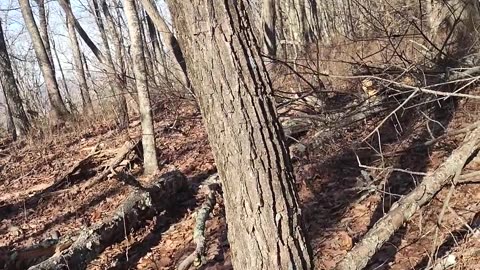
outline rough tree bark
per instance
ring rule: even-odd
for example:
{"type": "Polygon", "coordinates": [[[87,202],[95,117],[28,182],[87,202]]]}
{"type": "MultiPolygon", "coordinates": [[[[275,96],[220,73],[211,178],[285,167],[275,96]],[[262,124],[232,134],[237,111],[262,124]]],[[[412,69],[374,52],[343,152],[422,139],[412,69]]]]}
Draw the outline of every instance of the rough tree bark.
{"type": "Polygon", "coordinates": [[[7,107],[14,126],[14,138],[19,137],[23,137],[28,132],[29,128],[29,122],[23,106],[18,87],[17,87],[13,71],[5,42],[1,19],[0,21],[0,85],[2,86],[6,99],[7,107]]]}
{"type": "Polygon", "coordinates": [[[29,0],[19,0],[21,10],[25,23],[27,29],[32,39],[33,47],[41,69],[45,82],[50,103],[52,107],[52,117],[54,121],[64,121],[70,115],[61,97],[60,92],[55,76],[52,65],[43,42],[41,36],[34,19],[29,0]]]}
{"type": "Polygon", "coordinates": [[[91,99],[88,91],[88,87],[84,69],[82,60],[81,58],[82,56],[73,21],[67,15],[66,21],[70,42],[72,49],[76,74],[80,89],[83,108],[87,114],[93,114],[93,107],[91,99]]]}
{"type": "Polygon", "coordinates": [[[196,92],[200,107],[223,187],[228,228],[228,237],[232,252],[232,263],[235,269],[312,269],[312,256],[305,236],[293,171],[281,126],[276,114],[270,79],[260,56],[245,6],[245,1],[179,0],[168,0],[181,47],[186,59],[189,77],[196,92]]]}
{"type": "Polygon", "coordinates": [[[141,117],[143,154],[144,162],[144,173],[150,175],[158,171],[158,165],[155,144],[155,136],[153,124],[153,120],[148,87],[145,56],[143,42],[137,9],[134,0],[124,0],[125,5],[124,8],[127,19],[129,32],[131,41],[131,53],[133,60],[136,87],[138,95],[139,108],[141,117]]]}

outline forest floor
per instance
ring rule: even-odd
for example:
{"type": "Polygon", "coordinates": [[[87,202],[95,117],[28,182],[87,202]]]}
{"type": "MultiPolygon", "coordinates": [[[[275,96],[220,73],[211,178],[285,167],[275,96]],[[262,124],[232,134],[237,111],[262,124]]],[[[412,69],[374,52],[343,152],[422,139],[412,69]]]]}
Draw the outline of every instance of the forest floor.
{"type": "MultiPolygon", "coordinates": [[[[441,127],[442,131],[459,129],[477,120],[480,102],[469,101],[443,108],[437,118],[418,118],[402,123],[401,131],[394,131],[395,123],[391,120],[379,132],[381,147],[360,142],[377,122],[365,122],[293,162],[307,229],[313,249],[316,269],[331,269],[391,206],[393,202],[413,189],[426,172],[432,171],[443,162],[462,140],[462,136],[449,137],[429,147],[417,148],[418,143],[430,139],[428,131],[433,126],[441,127]],[[361,182],[362,170],[380,185],[375,190],[365,191],[357,184],[361,182]],[[359,168],[358,160],[371,168],[359,168]]],[[[127,131],[119,133],[111,125],[101,121],[84,121],[39,138],[15,142],[5,139],[0,142],[0,253],[30,246],[55,234],[68,235],[86,228],[112,213],[135,187],[130,184],[112,175],[93,186],[85,185],[126,141],[140,136],[140,126],[136,120],[127,131]],[[87,156],[95,146],[100,152],[83,169],[54,191],[43,192],[76,162],[87,156]],[[35,203],[25,203],[35,196],[39,198],[35,203]]],[[[444,188],[431,203],[419,210],[412,221],[405,224],[380,250],[370,262],[367,269],[425,269],[435,244],[441,246],[435,256],[439,258],[448,253],[455,254],[458,261],[454,269],[480,269],[480,236],[469,231],[480,226],[480,184],[467,184],[456,187],[449,204],[451,211],[446,211],[436,235],[437,220],[449,188],[444,188]]],[[[194,250],[193,235],[195,213],[205,200],[205,194],[198,192],[187,198],[125,237],[123,241],[112,244],[90,263],[87,269],[172,269],[194,250]]],[[[165,171],[174,166],[188,177],[191,185],[198,184],[216,171],[213,158],[199,112],[190,104],[172,104],[176,111],[166,110],[156,116],[155,126],[159,159],[165,171]]],[[[206,225],[207,263],[201,269],[231,269],[222,200],[218,200],[206,225]]],[[[131,159],[124,169],[142,181],[140,162],[131,159]]],[[[466,167],[466,171],[480,170],[480,162],[473,161],[466,167]]],[[[311,135],[313,131],[297,139],[302,140],[311,135]]]]}

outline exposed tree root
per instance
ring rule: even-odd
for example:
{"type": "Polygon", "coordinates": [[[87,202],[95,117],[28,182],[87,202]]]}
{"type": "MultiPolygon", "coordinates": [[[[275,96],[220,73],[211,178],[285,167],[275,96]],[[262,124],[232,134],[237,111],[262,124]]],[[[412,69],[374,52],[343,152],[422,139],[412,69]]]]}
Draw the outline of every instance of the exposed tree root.
{"type": "Polygon", "coordinates": [[[163,175],[150,186],[146,188],[142,188],[133,192],[127,198],[116,210],[112,216],[79,233],[68,247],[42,262],[29,268],[33,270],[46,269],[58,269],[64,267],[68,269],[82,269],[102,251],[111,244],[125,238],[124,231],[129,231],[141,225],[144,220],[152,217],[158,212],[166,209],[174,203],[176,194],[187,187],[187,182],[185,176],[176,170],[163,175]],[[123,227],[128,225],[128,230],[123,227]]]}
{"type": "Polygon", "coordinates": [[[185,270],[189,268],[192,264],[196,267],[200,267],[204,263],[203,258],[205,251],[205,232],[206,222],[216,202],[215,196],[217,188],[219,190],[219,184],[215,182],[218,181],[218,175],[216,174],[208,178],[205,183],[208,190],[207,198],[197,213],[196,223],[193,234],[193,239],[196,244],[196,248],[192,254],[191,254],[182,261],[177,268],[179,270],[185,270]],[[210,178],[213,183],[208,183],[210,178]]]}
{"type": "Polygon", "coordinates": [[[437,169],[433,173],[426,176],[418,187],[409,194],[394,204],[389,212],[385,216],[375,223],[372,229],[369,230],[360,242],[356,244],[352,250],[337,264],[336,269],[341,270],[363,269],[367,264],[369,260],[395,232],[399,228],[412,217],[419,208],[429,202],[442,187],[447,184],[458,171],[475,152],[479,149],[480,139],[480,123],[477,123],[477,128],[467,134],[462,145],[454,151],[448,159],[437,169]]]}

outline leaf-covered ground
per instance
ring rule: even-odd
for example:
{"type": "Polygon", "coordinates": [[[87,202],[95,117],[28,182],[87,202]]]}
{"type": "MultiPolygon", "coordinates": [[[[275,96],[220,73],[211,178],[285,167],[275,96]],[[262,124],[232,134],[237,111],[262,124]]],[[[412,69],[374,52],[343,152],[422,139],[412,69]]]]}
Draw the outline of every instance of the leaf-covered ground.
{"type": "MultiPolygon", "coordinates": [[[[417,147],[422,143],[441,133],[463,127],[477,119],[478,102],[469,101],[461,104],[449,104],[426,117],[415,118],[399,115],[397,122],[389,120],[370,143],[359,143],[379,121],[366,121],[295,161],[294,165],[308,233],[313,247],[316,269],[331,269],[362,236],[388,209],[394,202],[414,188],[422,179],[422,174],[434,170],[462,140],[463,136],[448,137],[429,147],[417,147]],[[364,175],[369,175],[371,183],[364,184],[364,175]],[[369,168],[359,168],[359,161],[369,168]]],[[[0,142],[0,253],[31,246],[58,233],[62,236],[73,234],[108,216],[135,187],[113,175],[95,185],[84,188],[125,142],[140,135],[140,127],[135,120],[127,131],[119,133],[109,123],[97,121],[84,121],[79,124],[72,124],[63,129],[40,135],[18,142],[12,142],[6,139],[0,142]],[[84,165],[80,171],[55,190],[44,192],[71,166],[88,155],[95,146],[100,153],[84,165]]],[[[403,226],[381,249],[369,263],[368,269],[425,269],[432,254],[439,258],[452,252],[457,258],[455,269],[480,269],[480,184],[467,184],[456,187],[443,220],[437,221],[449,188],[442,190],[430,204],[418,211],[414,219],[403,226]],[[435,243],[441,247],[438,251],[431,253],[435,243]]],[[[136,232],[127,229],[123,242],[113,243],[88,265],[90,269],[172,269],[194,250],[193,235],[195,212],[205,199],[205,194],[199,190],[192,197],[182,199],[174,209],[161,213],[136,232]]],[[[215,166],[200,115],[193,105],[187,103],[169,104],[178,110],[165,110],[156,116],[156,133],[159,158],[165,171],[175,167],[188,176],[193,187],[215,172],[215,166]]],[[[219,199],[207,223],[207,250],[206,263],[202,269],[231,269],[224,212],[221,197],[217,195],[219,199]]],[[[138,159],[127,160],[121,168],[141,180],[141,163],[138,159]]],[[[475,159],[465,167],[465,172],[476,171],[480,166],[480,161],[475,159]]],[[[297,139],[304,140],[315,133],[311,131],[297,139]]]]}

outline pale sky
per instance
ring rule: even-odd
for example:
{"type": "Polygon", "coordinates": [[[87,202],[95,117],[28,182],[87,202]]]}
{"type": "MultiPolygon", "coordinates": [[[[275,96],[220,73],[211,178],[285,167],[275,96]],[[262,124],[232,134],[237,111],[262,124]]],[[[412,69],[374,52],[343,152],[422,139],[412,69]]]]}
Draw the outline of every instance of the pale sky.
{"type": "MultiPolygon", "coordinates": [[[[34,70],[40,74],[33,49],[32,50],[30,37],[24,26],[23,19],[19,7],[18,0],[0,0],[0,15],[11,60],[26,68],[20,68],[19,73],[30,72],[34,70]]],[[[56,0],[46,0],[45,2],[49,23],[50,38],[54,40],[65,75],[71,88],[76,88],[76,81],[73,71],[70,43],[67,33],[63,11],[56,0]]],[[[94,17],[88,12],[88,4],[89,0],[70,0],[74,14],[80,23],[99,48],[102,49],[102,45],[94,17]]],[[[88,66],[93,74],[98,63],[88,47],[84,45],[82,40],[79,38],[82,50],[93,64],[88,66]]],[[[169,13],[164,0],[157,1],[160,12],[170,21],[169,13]]],[[[30,1],[35,17],[38,13],[37,4],[33,0],[30,1]]],[[[0,106],[0,121],[5,122],[4,117],[5,113],[2,106],[0,106]]],[[[60,72],[55,58],[55,65],[57,77],[60,80],[60,72]]],[[[75,90],[73,99],[78,102],[79,96],[75,90]]],[[[0,98],[0,104],[2,104],[5,96],[1,93],[0,98]]],[[[43,83],[43,78],[39,77],[40,83],[43,83]]],[[[126,43],[128,43],[128,33],[125,33],[127,39],[126,43]]],[[[43,97],[46,103],[46,97],[43,97]]]]}

